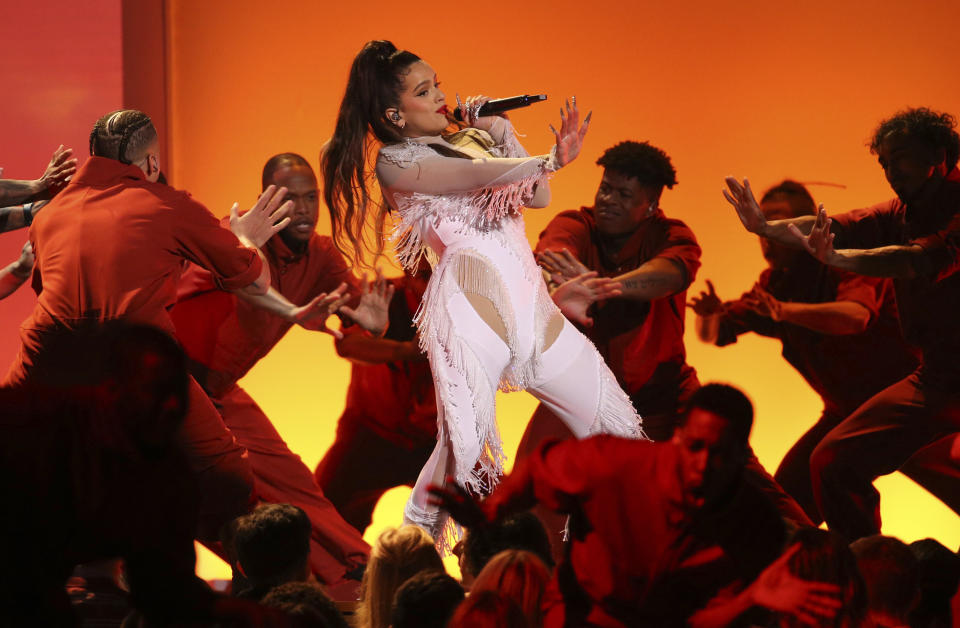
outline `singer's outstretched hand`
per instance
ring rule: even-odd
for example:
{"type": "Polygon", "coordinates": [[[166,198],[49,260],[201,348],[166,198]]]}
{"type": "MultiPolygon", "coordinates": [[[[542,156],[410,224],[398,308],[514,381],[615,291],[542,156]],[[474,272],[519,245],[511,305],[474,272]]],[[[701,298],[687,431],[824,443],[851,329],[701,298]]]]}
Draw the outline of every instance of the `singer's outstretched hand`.
{"type": "Polygon", "coordinates": [[[558,132],[551,124],[550,128],[556,138],[555,155],[558,166],[562,167],[573,161],[578,155],[581,149],[583,141],[588,129],[592,113],[588,113],[581,126],[575,95],[571,100],[565,101],[565,108],[560,109],[561,121],[561,127],[558,132]]]}

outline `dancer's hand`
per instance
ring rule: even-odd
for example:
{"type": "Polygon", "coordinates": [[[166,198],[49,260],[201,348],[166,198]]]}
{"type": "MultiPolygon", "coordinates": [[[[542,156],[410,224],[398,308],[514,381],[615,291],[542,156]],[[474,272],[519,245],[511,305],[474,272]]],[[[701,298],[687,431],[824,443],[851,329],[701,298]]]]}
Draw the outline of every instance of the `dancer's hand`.
{"type": "Polygon", "coordinates": [[[775,322],[780,322],[782,319],[783,304],[767,291],[758,284],[755,284],[752,290],[744,296],[742,300],[743,304],[749,309],[760,316],[770,319],[775,322]]]}
{"type": "Polygon", "coordinates": [[[706,279],[707,291],[701,291],[699,295],[692,297],[687,304],[698,316],[705,317],[714,315],[723,311],[723,301],[719,298],[711,281],[706,279]]]}
{"type": "Polygon", "coordinates": [[[559,251],[546,250],[537,255],[537,260],[540,266],[549,273],[552,281],[557,284],[561,284],[567,281],[590,271],[585,265],[581,262],[567,249],[563,249],[559,251]]]}
{"type": "Polygon", "coordinates": [[[763,236],[767,227],[767,221],[760,208],[753,194],[749,181],[745,178],[741,184],[735,177],[726,177],[725,181],[729,190],[722,191],[724,197],[734,207],[741,222],[749,232],[763,236]]]}
{"type": "Polygon", "coordinates": [[[558,167],[562,167],[573,161],[579,154],[591,120],[592,112],[588,113],[580,126],[579,111],[576,104],[576,98],[572,96],[572,106],[570,100],[565,101],[565,108],[560,109],[561,121],[561,127],[559,133],[551,123],[550,128],[554,134],[556,143],[554,153],[558,167]]]}
{"type": "Polygon", "coordinates": [[[486,523],[486,517],[477,499],[460,486],[452,476],[447,476],[443,486],[433,484],[429,485],[427,489],[431,497],[427,502],[448,512],[455,521],[465,527],[473,527],[486,523]]]}
{"type": "Polygon", "coordinates": [[[337,329],[327,327],[327,319],[336,312],[349,300],[350,296],[346,291],[347,283],[342,283],[335,290],[329,293],[321,293],[304,306],[296,307],[291,310],[287,319],[307,329],[313,331],[319,331],[333,335],[337,339],[343,339],[343,333],[337,329]]]}
{"type": "Polygon", "coordinates": [[[381,269],[377,267],[375,283],[369,285],[365,274],[361,281],[361,294],[360,301],[356,309],[344,306],[340,308],[340,311],[366,330],[375,335],[381,336],[385,333],[389,323],[389,306],[395,290],[394,285],[385,279],[381,269]]]}
{"type": "Polygon", "coordinates": [[[259,249],[274,235],[286,227],[291,219],[287,216],[294,206],[292,201],[283,202],[287,192],[287,188],[270,185],[263,192],[254,206],[241,216],[239,212],[239,203],[234,203],[230,211],[230,230],[247,246],[259,249]]]}
{"type": "Polygon", "coordinates": [[[44,197],[50,197],[70,180],[77,169],[78,159],[72,158],[73,150],[60,145],[54,152],[44,172],[37,181],[38,187],[38,193],[45,193],[44,197]]]}
{"type": "Polygon", "coordinates": [[[800,548],[799,543],[789,548],[783,555],[766,568],[748,588],[748,594],[755,604],[780,613],[791,615],[807,625],[818,626],[831,622],[842,605],[840,587],[836,584],[804,580],[791,574],[787,562],[800,548]]]}
{"type": "Polygon", "coordinates": [[[794,224],[788,225],[788,229],[806,251],[825,264],[830,264],[835,253],[834,246],[834,240],[835,236],[830,229],[832,221],[828,216],[822,204],[820,204],[815,222],[809,234],[805,236],[794,224]]]}
{"type": "Polygon", "coordinates": [[[11,271],[15,276],[22,278],[27,278],[31,275],[35,260],[35,256],[32,244],[29,240],[22,247],[20,256],[11,271]]]}
{"type": "Polygon", "coordinates": [[[595,321],[587,313],[590,306],[595,302],[622,295],[622,287],[621,283],[609,278],[597,277],[597,271],[589,271],[563,283],[552,292],[551,297],[562,313],[567,319],[586,327],[591,327],[595,321]]]}

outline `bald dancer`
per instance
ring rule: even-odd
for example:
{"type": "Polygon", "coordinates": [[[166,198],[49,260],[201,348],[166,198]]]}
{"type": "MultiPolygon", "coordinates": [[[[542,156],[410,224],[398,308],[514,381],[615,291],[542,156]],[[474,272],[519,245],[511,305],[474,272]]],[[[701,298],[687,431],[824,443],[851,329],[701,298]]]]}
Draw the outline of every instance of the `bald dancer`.
{"type": "MultiPolygon", "coordinates": [[[[249,454],[254,477],[254,496],[264,501],[297,505],[306,512],[312,523],[310,566],[320,580],[332,586],[343,582],[345,577],[357,576],[369,553],[369,546],[362,540],[361,533],[346,522],[319,489],[309,468],[290,450],[265,413],[237,382],[276,345],[296,321],[257,306],[246,296],[219,291],[212,271],[193,265],[184,273],[177,303],[171,311],[179,339],[190,359],[192,373],[209,397],[227,426],[249,454]]],[[[370,290],[358,284],[329,237],[315,233],[319,209],[318,183],[312,167],[302,156],[288,152],[271,157],[264,166],[262,177],[263,190],[275,186],[286,190],[285,199],[292,204],[289,223],[260,247],[266,259],[272,288],[294,303],[306,303],[326,295],[340,295],[347,284],[360,298],[355,310],[345,306],[340,311],[378,337],[387,327],[387,310],[394,288],[381,281],[370,290]]],[[[341,337],[340,332],[321,325],[315,329],[341,337]]]]}

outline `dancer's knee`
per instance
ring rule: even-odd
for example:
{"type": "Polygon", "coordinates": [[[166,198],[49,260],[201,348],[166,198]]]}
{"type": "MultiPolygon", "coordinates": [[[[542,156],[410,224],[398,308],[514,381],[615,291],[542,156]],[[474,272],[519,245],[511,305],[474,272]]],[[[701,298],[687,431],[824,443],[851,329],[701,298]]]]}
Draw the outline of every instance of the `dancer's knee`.
{"type": "Polygon", "coordinates": [[[821,482],[823,478],[829,477],[835,474],[839,468],[843,466],[845,458],[843,454],[843,449],[837,445],[835,441],[825,440],[815,447],[809,458],[810,471],[812,482],[816,484],[821,482]]]}
{"type": "Polygon", "coordinates": [[[254,477],[245,452],[241,450],[224,456],[216,465],[198,473],[197,479],[200,491],[200,515],[198,525],[198,538],[207,541],[218,541],[220,528],[226,523],[250,510],[254,496],[254,477]]]}

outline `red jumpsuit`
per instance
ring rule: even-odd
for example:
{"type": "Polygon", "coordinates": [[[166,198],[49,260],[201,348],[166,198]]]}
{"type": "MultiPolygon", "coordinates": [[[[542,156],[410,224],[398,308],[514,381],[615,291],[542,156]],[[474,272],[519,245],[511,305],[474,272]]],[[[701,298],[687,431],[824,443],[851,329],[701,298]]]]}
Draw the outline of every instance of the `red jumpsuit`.
{"type": "MultiPolygon", "coordinates": [[[[245,287],[260,276],[262,265],[256,252],[243,246],[230,231],[222,228],[214,216],[186,193],[162,184],[147,182],[140,168],[102,157],[90,157],[60,194],[38,215],[29,231],[36,258],[32,284],[39,298],[31,316],[21,325],[21,352],[8,373],[6,384],[16,384],[28,379],[36,355],[53,332],[116,319],[154,325],[172,334],[174,328],[166,309],[175,301],[177,283],[185,260],[208,268],[217,285],[225,290],[245,287]]],[[[219,526],[247,510],[252,479],[246,452],[239,446],[195,381],[190,381],[190,410],[184,424],[181,439],[192,466],[199,475],[202,498],[199,538],[216,542],[219,526]]]]}
{"type": "MultiPolygon", "coordinates": [[[[345,409],[339,420],[336,439],[314,472],[318,485],[347,521],[361,532],[369,526],[376,503],[386,490],[401,485],[413,485],[436,444],[437,424],[436,395],[429,365],[424,355],[422,360],[375,364],[353,364],[345,409]],[[379,460],[390,460],[389,465],[370,463],[379,460]]],[[[392,280],[396,289],[390,308],[390,320],[386,338],[400,342],[415,341],[416,329],[412,320],[422,297],[422,289],[406,276],[392,280]]],[[[343,333],[367,333],[353,325],[343,333]]]]}
{"type": "MultiPolygon", "coordinates": [[[[811,474],[816,502],[829,527],[852,539],[880,532],[879,495],[872,483],[875,478],[899,469],[915,452],[960,430],[960,328],[955,317],[960,308],[960,225],[960,172],[954,167],[933,196],[924,202],[908,205],[897,199],[866,209],[832,217],[837,249],[869,249],[893,245],[916,245],[923,250],[917,262],[919,277],[893,279],[900,323],[906,340],[921,351],[920,365],[914,373],[876,394],[824,437],[811,456],[811,474]]],[[[957,474],[956,461],[948,463],[946,479],[957,474]]]]}
{"type": "Polygon", "coordinates": [[[570,543],[567,555],[557,568],[544,599],[545,626],[680,626],[722,589],[749,582],[781,552],[786,535],[784,524],[772,503],[752,485],[739,480],[722,507],[715,511],[683,509],[677,446],[671,441],[656,443],[602,435],[583,440],[549,441],[518,465],[482,505],[489,521],[538,504],[570,517],[570,543]]]}
{"type": "MultiPolygon", "coordinates": [[[[668,259],[684,272],[684,288],[677,293],[650,301],[612,299],[595,307],[593,327],[582,330],[595,345],[642,417],[644,430],[653,440],[662,441],[672,437],[677,417],[689,397],[700,385],[694,369],[687,364],[683,339],[687,288],[694,279],[700,264],[701,250],[692,231],[681,221],[666,217],[661,209],[643,221],[618,253],[612,255],[605,251],[597,228],[594,207],[560,212],[540,235],[536,252],[568,250],[589,269],[605,277],[615,277],[635,269],[654,258],[668,259]]],[[[569,432],[542,403],[531,419],[518,449],[518,458],[528,455],[547,437],[569,437],[569,432]]],[[[778,486],[751,452],[748,478],[772,498],[786,517],[802,524],[810,523],[797,503],[778,486]]],[[[540,511],[548,527],[560,531],[563,523],[540,511]]]]}
{"type": "Polygon", "coordinates": [[[591,207],[559,213],[540,235],[535,252],[568,250],[589,269],[596,271],[603,277],[614,277],[633,270],[655,258],[668,259],[684,272],[684,288],[674,294],[646,302],[623,299],[612,299],[594,308],[594,326],[583,331],[595,345],[642,417],[644,430],[653,440],[664,440],[672,435],[677,410],[699,385],[695,370],[687,364],[683,342],[686,289],[694,279],[700,264],[701,250],[692,231],[681,221],[666,217],[660,209],[641,223],[624,246],[615,255],[605,252],[596,226],[595,210],[591,207]]]}
{"type": "MultiPolygon", "coordinates": [[[[254,476],[254,493],[258,499],[275,503],[290,503],[304,509],[313,524],[310,561],[312,569],[322,581],[331,584],[341,581],[346,572],[365,562],[370,549],[357,530],[347,524],[317,486],[310,471],[296,454],[289,449],[268,418],[255,402],[237,383],[259,359],[266,355],[293,324],[217,288],[209,272],[193,265],[184,274],[180,286],[178,301],[171,311],[177,335],[191,361],[193,374],[207,393],[229,429],[248,453],[254,476]]],[[[304,253],[295,253],[276,235],[262,249],[270,266],[272,286],[294,304],[304,304],[319,294],[332,291],[343,282],[354,283],[349,269],[329,238],[313,234],[304,253]]]]}

